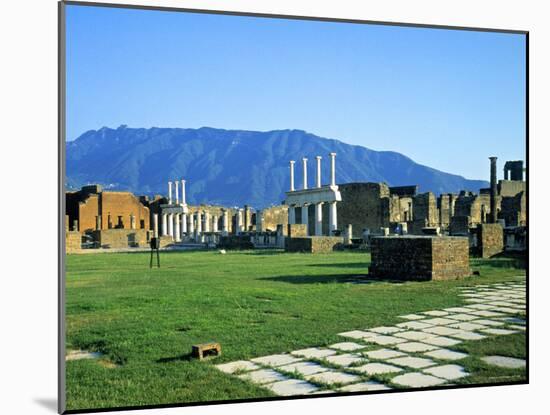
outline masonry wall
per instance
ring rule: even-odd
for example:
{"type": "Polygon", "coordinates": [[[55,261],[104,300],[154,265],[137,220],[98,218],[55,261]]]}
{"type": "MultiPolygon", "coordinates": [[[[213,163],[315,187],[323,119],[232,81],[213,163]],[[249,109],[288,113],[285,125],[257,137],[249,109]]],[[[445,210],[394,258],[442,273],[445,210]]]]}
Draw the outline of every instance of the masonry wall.
{"type": "Polygon", "coordinates": [[[504,251],[504,235],[502,226],[499,224],[480,224],[477,229],[478,231],[478,249],[479,255],[483,258],[489,258],[504,251]]]}
{"type": "Polygon", "coordinates": [[[526,192],[526,181],[504,180],[500,180],[497,186],[498,188],[498,192],[500,196],[508,196],[506,197],[515,196],[521,192],[526,192]]]}
{"type": "Polygon", "coordinates": [[[514,196],[502,198],[501,207],[499,218],[505,220],[506,226],[526,226],[526,197],[525,192],[521,192],[514,196]]]}
{"type": "Polygon", "coordinates": [[[94,238],[102,248],[109,248],[116,249],[134,247],[148,247],[148,231],[144,229],[138,229],[134,230],[128,229],[105,229],[98,231],[93,231],[92,234],[94,238]]]}
{"type": "Polygon", "coordinates": [[[80,232],[76,231],[67,231],[66,233],[65,231],[66,240],[65,238],[66,248],[66,253],[71,253],[80,252],[81,250],[81,244],[82,236],[80,232]]]}
{"type": "Polygon", "coordinates": [[[288,206],[284,205],[278,205],[280,206],[275,206],[262,210],[263,223],[264,231],[277,231],[277,224],[282,224],[286,230],[288,223],[288,206]]]}
{"type": "Polygon", "coordinates": [[[376,237],[371,240],[371,264],[368,274],[378,278],[385,278],[403,280],[441,280],[461,278],[470,275],[468,247],[468,239],[460,237],[420,236],[400,236],[396,237],[376,237]]]}
{"type": "Polygon", "coordinates": [[[300,252],[318,254],[329,253],[341,249],[343,245],[343,237],[316,236],[312,236],[310,237],[297,237],[291,238],[287,237],[285,240],[285,251],[290,252],[300,252]]]}
{"type": "Polygon", "coordinates": [[[417,195],[413,199],[413,221],[426,220],[426,226],[431,227],[438,226],[439,220],[439,215],[437,207],[437,202],[435,196],[432,192],[429,192],[417,195]]]}

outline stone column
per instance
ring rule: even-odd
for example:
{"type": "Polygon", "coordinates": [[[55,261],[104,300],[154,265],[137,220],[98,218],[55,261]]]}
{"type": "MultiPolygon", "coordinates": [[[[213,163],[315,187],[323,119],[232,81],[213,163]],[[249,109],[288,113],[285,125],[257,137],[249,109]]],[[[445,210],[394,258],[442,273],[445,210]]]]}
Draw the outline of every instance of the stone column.
{"type": "Polygon", "coordinates": [[[209,212],[205,210],[203,213],[204,217],[204,232],[210,232],[210,221],[211,221],[209,212]]]}
{"type": "Polygon", "coordinates": [[[222,212],[222,231],[225,237],[228,233],[229,228],[228,223],[228,211],[225,209],[223,209],[222,212]]]}
{"type": "Polygon", "coordinates": [[[302,160],[303,164],[303,188],[304,190],[308,189],[307,170],[307,163],[308,159],[307,158],[303,158],[302,160]]]}
{"type": "Polygon", "coordinates": [[[321,161],[322,157],[320,156],[316,156],[316,165],[317,163],[316,170],[316,187],[319,188],[321,187],[321,161]]]}
{"type": "Polygon", "coordinates": [[[176,205],[179,205],[179,183],[177,180],[174,182],[175,188],[175,195],[176,205]]]}
{"type": "Polygon", "coordinates": [[[171,213],[169,214],[168,215],[168,235],[174,238],[174,231],[173,226],[174,222],[173,219],[173,214],[171,213]]]}
{"type": "Polygon", "coordinates": [[[316,203],[315,206],[315,236],[322,236],[322,220],[323,214],[322,207],[323,203],[316,203]]]}
{"type": "Polygon", "coordinates": [[[496,223],[497,221],[496,203],[497,191],[497,166],[496,161],[497,163],[497,157],[489,157],[490,161],[490,211],[488,223],[496,223]]]}
{"type": "Polygon", "coordinates": [[[309,205],[305,204],[302,206],[301,213],[301,223],[306,225],[306,235],[309,235],[309,225],[308,210],[308,206],[309,205]]]}
{"type": "Polygon", "coordinates": [[[329,185],[334,186],[336,185],[335,172],[336,167],[335,166],[335,161],[336,153],[332,152],[330,153],[331,161],[331,184],[329,185]]]}
{"type": "Polygon", "coordinates": [[[167,219],[167,215],[168,214],[164,213],[162,215],[162,236],[167,236],[168,234],[167,219]]]}
{"type": "Polygon", "coordinates": [[[195,230],[194,213],[191,213],[188,217],[189,222],[188,231],[189,234],[191,237],[195,230]]]}
{"type": "Polygon", "coordinates": [[[168,184],[168,204],[172,205],[172,181],[169,181],[168,184]]]}
{"type": "Polygon", "coordinates": [[[261,233],[259,232],[263,232],[263,220],[262,211],[258,210],[256,213],[256,232],[261,233]]]}
{"type": "Polygon", "coordinates": [[[295,191],[294,178],[294,168],[295,162],[296,161],[292,160],[290,162],[290,191],[295,191]]]}
{"type": "Polygon", "coordinates": [[[202,212],[198,211],[196,213],[196,231],[199,236],[202,232],[202,220],[201,213],[202,212]]]}
{"type": "Polygon", "coordinates": [[[155,213],[153,215],[153,236],[154,238],[158,238],[159,234],[158,233],[158,215],[159,214],[155,213]]]}
{"type": "Polygon", "coordinates": [[[131,215],[130,216],[130,229],[135,230],[136,228],[136,218],[133,214],[131,215]]]}
{"type": "Polygon", "coordinates": [[[243,232],[243,211],[242,209],[238,209],[237,212],[236,220],[237,230],[236,234],[243,232]]]}
{"type": "Polygon", "coordinates": [[[218,215],[212,215],[212,232],[218,232],[218,215]]]}
{"type": "Polygon", "coordinates": [[[186,182],[183,178],[181,181],[181,202],[184,206],[186,203],[186,191],[185,184],[186,182]]]}
{"type": "Polygon", "coordinates": [[[96,216],[96,230],[101,230],[101,215],[97,215],[99,216],[96,216]]]}
{"type": "Polygon", "coordinates": [[[182,235],[185,234],[187,234],[187,214],[185,213],[184,212],[181,216],[181,229],[182,235]]]}
{"type": "Polygon", "coordinates": [[[350,224],[346,225],[345,236],[345,238],[344,243],[349,245],[349,244],[353,243],[351,242],[352,236],[352,226],[353,225],[350,224]]]}
{"type": "Polygon", "coordinates": [[[74,219],[76,220],[73,220],[73,231],[78,231],[79,229],[78,222],[79,224],[78,220],[74,219]]]}
{"type": "MultiPolygon", "coordinates": [[[[180,214],[176,213],[175,215],[174,213],[174,235],[176,243],[181,241],[180,219],[180,214]]],[[[177,188],[177,181],[176,183],[176,190],[177,188]]]]}
{"type": "Polygon", "coordinates": [[[338,203],[334,201],[329,203],[329,236],[332,236],[332,231],[336,230],[337,228],[337,210],[336,203],[338,203]]]}
{"type": "Polygon", "coordinates": [[[288,220],[289,224],[295,224],[296,222],[295,206],[294,205],[290,205],[288,208],[288,220]]]}

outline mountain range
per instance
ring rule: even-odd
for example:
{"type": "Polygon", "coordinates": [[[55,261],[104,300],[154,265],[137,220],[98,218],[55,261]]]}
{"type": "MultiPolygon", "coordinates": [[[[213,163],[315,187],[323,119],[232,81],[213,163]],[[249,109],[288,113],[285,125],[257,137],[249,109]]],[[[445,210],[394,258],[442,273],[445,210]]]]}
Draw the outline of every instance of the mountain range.
{"type": "Polygon", "coordinates": [[[336,179],[338,184],[353,182],[385,182],[391,186],[418,184],[420,192],[432,191],[437,194],[465,190],[477,191],[489,185],[486,181],[466,179],[458,175],[443,172],[417,163],[400,153],[388,151],[376,151],[360,146],[347,144],[338,140],[323,138],[301,130],[278,130],[266,132],[218,129],[206,127],[195,129],[171,128],[130,128],[122,126],[116,129],[104,127],[98,130],[87,131],[75,140],[66,143],[67,188],[74,189],[86,184],[95,183],[112,190],[129,190],[137,194],[167,194],[167,181],[183,178],[187,179],[187,202],[193,204],[204,203],[240,206],[246,204],[258,208],[281,203],[289,186],[289,160],[296,160],[295,175],[296,188],[302,188],[302,157],[308,157],[309,186],[313,185],[315,178],[315,155],[323,156],[322,171],[323,185],[329,182],[329,152],[336,152],[336,179]]]}

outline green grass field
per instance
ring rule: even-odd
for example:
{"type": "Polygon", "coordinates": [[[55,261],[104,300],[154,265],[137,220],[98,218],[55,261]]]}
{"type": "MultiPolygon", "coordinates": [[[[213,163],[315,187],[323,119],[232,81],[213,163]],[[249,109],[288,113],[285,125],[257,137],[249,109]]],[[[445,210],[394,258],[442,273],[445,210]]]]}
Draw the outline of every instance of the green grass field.
{"type": "MultiPolygon", "coordinates": [[[[271,396],[269,391],[215,370],[215,364],[343,341],[337,332],[398,323],[402,314],[462,305],[462,297],[458,296],[460,286],[514,280],[525,272],[520,261],[512,259],[472,260],[472,268],[481,274],[461,281],[396,283],[384,282],[356,283],[364,281],[370,259],[369,254],[357,252],[338,252],[328,255],[292,254],[274,251],[252,251],[232,252],[222,255],[215,251],[161,253],[161,269],[149,269],[149,253],[67,255],[66,299],[67,348],[103,352],[105,359],[67,361],[67,408],[75,409],[148,405],[234,399],[258,398],[271,396]],[[216,341],[222,344],[222,356],[203,362],[190,359],[191,344],[216,341]]],[[[492,353],[525,358],[525,335],[523,333],[461,344],[470,354],[464,365],[472,375],[464,383],[492,383],[525,379],[525,370],[495,369],[483,364],[476,356],[492,353]]]]}

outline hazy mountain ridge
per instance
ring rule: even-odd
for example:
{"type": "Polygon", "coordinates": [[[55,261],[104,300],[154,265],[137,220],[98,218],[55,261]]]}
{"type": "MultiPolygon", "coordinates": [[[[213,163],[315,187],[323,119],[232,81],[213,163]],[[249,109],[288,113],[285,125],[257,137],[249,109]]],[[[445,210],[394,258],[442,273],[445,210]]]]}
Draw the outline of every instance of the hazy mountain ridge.
{"type": "Polygon", "coordinates": [[[296,160],[295,177],[297,188],[302,186],[302,157],[309,157],[308,174],[310,187],[315,181],[315,155],[322,155],[322,175],[324,185],[329,181],[329,152],[337,152],[336,167],[337,183],[360,182],[385,182],[392,186],[418,184],[420,192],[431,191],[435,193],[454,192],[465,189],[475,191],[488,186],[486,181],[468,180],[460,176],[442,172],[419,164],[398,152],[376,151],[359,146],[346,144],[337,140],[319,137],[301,130],[279,130],[264,132],[216,129],[205,127],[197,129],[169,128],[129,128],[122,126],[116,129],[103,128],[86,132],[75,140],[66,144],[67,184],[74,188],[89,183],[98,183],[116,190],[130,190],[137,194],[167,194],[167,180],[182,178],[187,180],[188,203],[217,203],[227,205],[240,205],[247,204],[258,207],[281,203],[289,186],[288,160],[296,160]]]}

